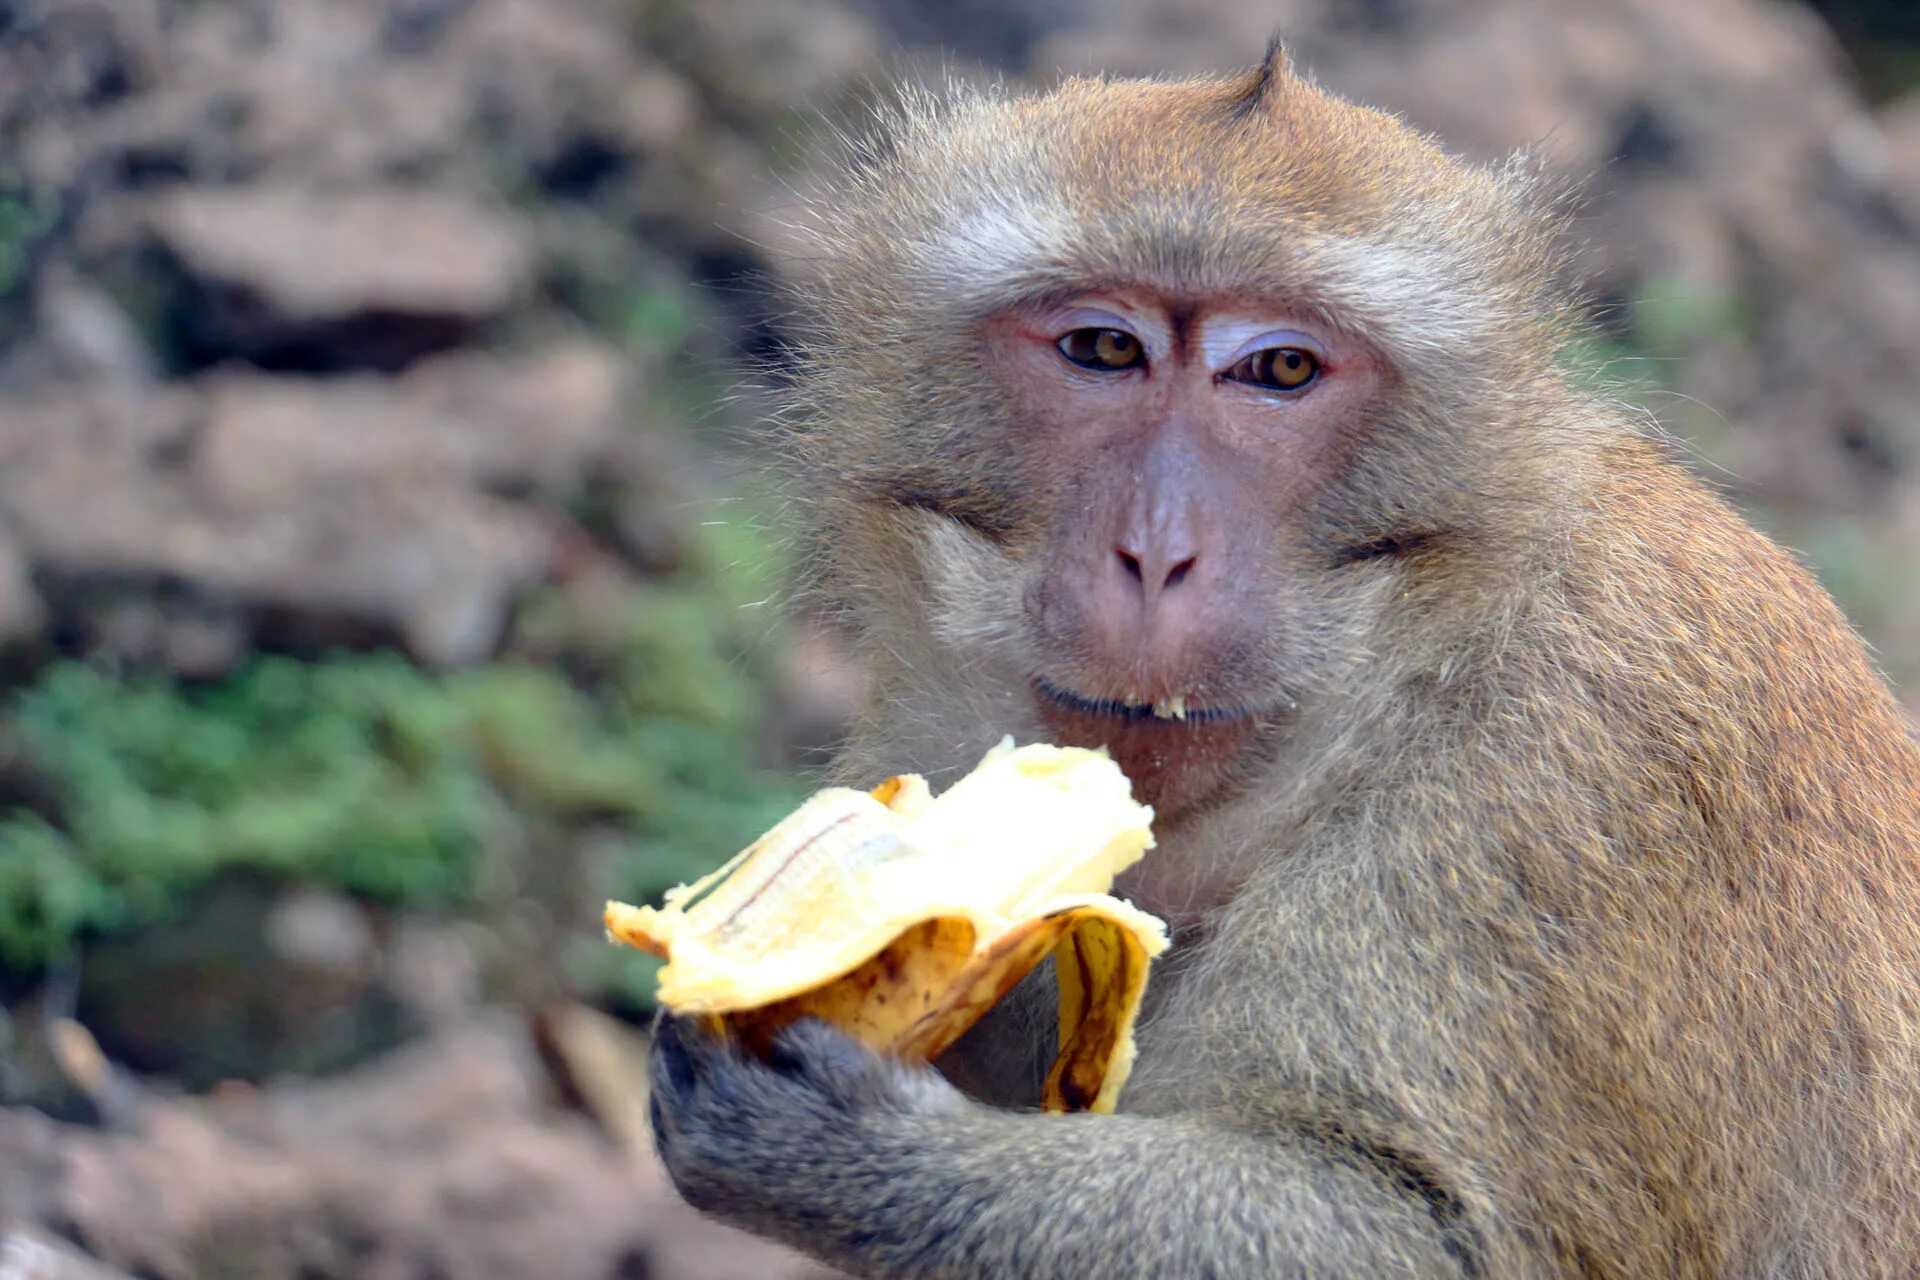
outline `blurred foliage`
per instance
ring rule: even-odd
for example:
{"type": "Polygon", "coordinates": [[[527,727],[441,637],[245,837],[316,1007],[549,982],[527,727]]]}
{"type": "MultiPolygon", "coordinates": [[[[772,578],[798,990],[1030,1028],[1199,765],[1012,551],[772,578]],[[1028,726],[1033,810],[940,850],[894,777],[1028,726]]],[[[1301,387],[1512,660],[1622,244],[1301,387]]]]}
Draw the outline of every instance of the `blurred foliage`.
{"type": "Polygon", "coordinates": [[[42,194],[30,192],[17,187],[0,174],[0,295],[9,292],[24,277],[28,245],[52,224],[54,217],[51,201],[42,194]]]}
{"type": "Polygon", "coordinates": [[[30,291],[26,288],[32,269],[37,242],[57,222],[57,207],[50,195],[22,186],[0,163],[0,347],[15,339],[31,324],[30,291]]]}
{"type": "Polygon", "coordinates": [[[81,931],[160,919],[215,872],[245,866],[385,898],[446,901],[466,885],[472,852],[482,837],[487,795],[458,735],[458,700],[391,658],[336,659],[309,666],[286,660],[261,660],[229,680],[194,690],[154,677],[118,678],[77,663],[59,663],[12,700],[9,719],[36,786],[54,798],[52,817],[21,813],[0,820],[0,955],[9,965],[32,968],[64,955],[81,931]]]}
{"type": "MultiPolygon", "coordinates": [[[[89,935],[163,923],[222,874],[243,871],[346,891],[373,900],[452,912],[473,907],[489,883],[527,878],[488,874],[497,860],[528,856],[516,830],[612,831],[618,838],[577,842],[594,851],[583,877],[602,893],[643,901],[711,867],[791,808],[800,784],[754,770],[752,746],[762,712],[757,680],[740,634],[738,606],[780,569],[750,531],[726,525],[707,559],[725,564],[623,596],[602,615],[559,591],[530,605],[516,641],[540,657],[436,676],[391,653],[333,655],[313,662],[260,656],[229,677],[202,685],[60,661],[8,700],[14,793],[31,799],[0,809],[0,967],[27,974],[72,957],[89,935]]],[[[593,991],[626,1002],[644,1001],[646,964],[615,955],[595,937],[569,968],[593,991]]]]}
{"type": "MultiPolygon", "coordinates": [[[[1808,522],[1769,522],[1763,519],[1761,525],[1795,551],[1831,592],[1857,627],[1872,635],[1889,627],[1902,604],[1920,594],[1920,567],[1908,547],[1865,525],[1837,519],[1808,522]]],[[[1890,675],[1906,676],[1909,663],[1896,662],[1890,675]]]]}
{"type": "Polygon", "coordinates": [[[1812,6],[1828,21],[1856,66],[1868,97],[1884,101],[1920,87],[1920,4],[1913,0],[1811,0],[1812,6]]]}
{"type": "Polygon", "coordinates": [[[1569,368],[1601,385],[1627,391],[1672,390],[1680,364],[1709,340],[1745,340],[1753,335],[1757,321],[1751,306],[1741,299],[1705,294],[1675,279],[1655,277],[1644,282],[1638,293],[1609,313],[1591,333],[1571,345],[1564,357],[1569,368]]]}
{"type": "MultiPolygon", "coordinates": [[[[1752,306],[1743,299],[1704,294],[1670,278],[1656,278],[1563,354],[1566,366],[1595,388],[1645,408],[1694,455],[1710,482],[1725,482],[1712,468],[1730,455],[1734,427],[1723,414],[1680,395],[1676,387],[1684,364],[1715,342],[1753,343],[1759,321],[1752,306]]],[[[1733,497],[1756,525],[1799,557],[1830,591],[1856,627],[1871,635],[1892,628],[1904,602],[1920,594],[1920,567],[1905,544],[1864,521],[1844,515],[1796,517],[1743,493],[1733,497]]],[[[1888,654],[1887,673],[1897,681],[1913,679],[1912,660],[1888,654]]]]}
{"type": "Polygon", "coordinates": [[[1717,461],[1724,455],[1729,425],[1722,416],[1683,397],[1676,401],[1679,374],[1686,361],[1713,342],[1750,342],[1758,321],[1752,306],[1743,299],[1703,293],[1671,278],[1652,278],[1584,337],[1574,342],[1562,355],[1565,365],[1591,387],[1644,407],[1709,463],[1717,461]]]}

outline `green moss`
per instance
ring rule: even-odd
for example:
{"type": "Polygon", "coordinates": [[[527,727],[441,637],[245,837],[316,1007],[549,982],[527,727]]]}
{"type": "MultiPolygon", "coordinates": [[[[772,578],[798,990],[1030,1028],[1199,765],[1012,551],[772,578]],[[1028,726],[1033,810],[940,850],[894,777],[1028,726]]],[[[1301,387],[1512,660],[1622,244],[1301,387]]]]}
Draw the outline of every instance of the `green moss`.
{"type": "Polygon", "coordinates": [[[0,171],[0,295],[10,291],[22,280],[26,267],[26,247],[51,226],[55,218],[55,204],[48,194],[23,188],[4,171],[0,171]]]}
{"type": "Polygon", "coordinates": [[[1625,309],[1624,321],[1610,334],[1595,333],[1570,345],[1563,357],[1565,366],[1595,383],[1639,395],[1673,390],[1683,361],[1696,353],[1702,344],[1717,340],[1750,340],[1757,324],[1751,306],[1742,300],[1692,289],[1671,277],[1654,277],[1644,281],[1625,309]]]}
{"type": "Polygon", "coordinates": [[[9,719],[38,790],[54,797],[54,822],[19,812],[0,818],[0,879],[14,888],[0,905],[0,952],[11,965],[29,968],[66,956],[83,934],[163,920],[213,876],[244,867],[385,899],[442,902],[456,899],[466,882],[490,798],[459,734],[435,736],[422,721],[452,722],[460,714],[444,693],[396,659],[373,657],[305,665],[282,659],[261,660],[229,680],[194,689],[153,677],[120,678],[76,662],[59,664],[10,701],[9,719]]]}
{"type": "Polygon", "coordinates": [[[1797,551],[1858,627],[1870,635],[1890,630],[1903,603],[1920,591],[1920,569],[1906,544],[1886,535],[1885,531],[1854,521],[1831,519],[1816,521],[1763,521],[1769,532],[1797,551]]]}
{"type": "MultiPolygon", "coordinates": [[[[762,708],[754,661],[736,623],[734,578],[710,566],[679,582],[646,589],[600,613],[562,595],[532,604],[515,645],[540,657],[439,676],[418,670],[396,654],[342,654],[311,662],[260,656],[229,678],[202,684],[110,672],[72,660],[54,665],[4,704],[14,751],[12,794],[35,797],[34,807],[0,807],[0,966],[28,973],[72,956],[91,936],[166,922],[219,876],[242,871],[444,913],[475,908],[493,861],[574,850],[590,864],[567,873],[595,893],[643,901],[710,868],[779,817],[800,797],[800,784],[753,767],[762,708]],[[531,829],[557,837],[531,852],[520,836],[531,829]]],[[[567,956],[576,978],[594,991],[639,1003],[649,989],[644,962],[616,954],[589,931],[584,961],[567,956]]],[[[541,879],[538,866],[504,878],[509,884],[541,879]]]]}
{"type": "Polygon", "coordinates": [[[32,815],[22,814],[0,821],[0,967],[27,971],[67,954],[77,933],[100,916],[105,905],[99,880],[76,858],[70,841],[63,834],[32,815]]]}
{"type": "Polygon", "coordinates": [[[652,350],[672,350],[683,346],[704,318],[701,309],[686,289],[655,286],[630,289],[621,297],[615,327],[616,334],[629,344],[652,350]]]}

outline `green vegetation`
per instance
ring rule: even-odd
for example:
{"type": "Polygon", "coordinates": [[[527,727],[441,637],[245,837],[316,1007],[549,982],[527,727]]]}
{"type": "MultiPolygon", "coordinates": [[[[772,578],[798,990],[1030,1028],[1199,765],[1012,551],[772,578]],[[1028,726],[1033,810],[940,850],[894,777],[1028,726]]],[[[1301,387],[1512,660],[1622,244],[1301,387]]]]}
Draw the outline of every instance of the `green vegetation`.
{"type": "MultiPolygon", "coordinates": [[[[530,880],[527,869],[498,875],[500,860],[531,857],[519,832],[558,833],[541,848],[591,849],[591,863],[566,874],[600,892],[641,900],[706,870],[792,807],[800,784],[754,771],[751,744],[761,713],[758,685],[738,634],[742,589],[758,589],[771,572],[764,547],[750,547],[735,571],[650,588],[597,614],[561,593],[532,604],[516,630],[515,647],[537,656],[441,676],[420,671],[395,654],[334,655],[315,662],[261,656],[228,678],[195,686],[152,675],[119,675],[71,660],[51,666],[5,705],[12,760],[0,774],[21,801],[0,809],[0,970],[29,973],[72,956],[89,935],[166,922],[218,876],[238,871],[333,888],[371,899],[454,913],[473,907],[489,885],[530,880]]],[[[588,989],[622,998],[639,997],[647,969],[591,939],[568,969],[588,989]]],[[[742,546],[715,543],[716,554],[740,554],[742,546]]]]}
{"type": "MultiPolygon", "coordinates": [[[[1763,512],[1759,524],[1798,554],[1828,588],[1857,627],[1870,636],[1897,632],[1904,604],[1920,594],[1920,568],[1907,544],[1864,522],[1834,518],[1810,521],[1767,519],[1763,512]]],[[[1912,690],[1917,674],[1914,655],[1896,649],[1876,655],[1901,690],[1912,690]]]]}
{"type": "MultiPolygon", "coordinates": [[[[1756,339],[1757,318],[1749,301],[1686,289],[1677,279],[1650,279],[1626,305],[1613,333],[1579,340],[1565,354],[1566,365],[1594,386],[1645,406],[1705,464],[1721,463],[1731,455],[1735,427],[1714,407],[1679,396],[1680,371],[1708,345],[1722,341],[1749,347],[1756,339]]],[[[1850,514],[1798,516],[1767,506],[1761,496],[1734,489],[1734,496],[1754,523],[1803,558],[1859,628],[1875,636],[1899,632],[1902,603],[1920,591],[1920,571],[1905,543],[1889,536],[1872,519],[1850,514]]],[[[1920,675],[1912,658],[1897,651],[1881,655],[1890,677],[1909,690],[1920,675]]],[[[1728,476],[1709,473],[1709,479],[1724,485],[1728,476]]]]}
{"type": "Polygon", "coordinates": [[[1741,300],[1695,291],[1674,279],[1651,279],[1625,306],[1625,315],[1617,318],[1614,335],[1596,333],[1573,344],[1564,356],[1568,366],[1608,386],[1624,384],[1628,392],[1672,390],[1676,370],[1705,343],[1717,339],[1744,340],[1751,337],[1755,322],[1750,307],[1741,300]]]}
{"type": "Polygon", "coordinates": [[[9,181],[4,173],[0,171],[0,294],[4,294],[21,281],[26,265],[26,246],[52,223],[54,216],[52,202],[42,194],[21,189],[9,181]]]}
{"type": "Polygon", "coordinates": [[[1607,333],[1596,331],[1572,344],[1563,355],[1564,364],[1591,387],[1643,406],[1709,464],[1725,459],[1729,446],[1729,424],[1717,411],[1677,393],[1681,369],[1707,346],[1719,342],[1746,344],[1753,339],[1757,319],[1746,300],[1692,289],[1672,277],[1646,280],[1607,333]]]}
{"type": "Polygon", "coordinates": [[[9,718],[36,786],[53,796],[53,820],[20,813],[0,821],[0,956],[11,966],[35,967],[66,952],[80,932],[161,919],[189,892],[223,869],[249,867],[383,897],[447,902],[462,890],[483,825],[487,793],[456,735],[457,701],[394,660],[341,659],[309,667],[288,661],[263,661],[214,686],[191,690],[154,678],[119,679],[76,663],[59,664],[13,700],[9,718]]]}
{"type": "Polygon", "coordinates": [[[1920,8],[1910,0],[1813,0],[1813,7],[1826,18],[1853,61],[1869,100],[1889,101],[1920,86],[1920,8]]]}

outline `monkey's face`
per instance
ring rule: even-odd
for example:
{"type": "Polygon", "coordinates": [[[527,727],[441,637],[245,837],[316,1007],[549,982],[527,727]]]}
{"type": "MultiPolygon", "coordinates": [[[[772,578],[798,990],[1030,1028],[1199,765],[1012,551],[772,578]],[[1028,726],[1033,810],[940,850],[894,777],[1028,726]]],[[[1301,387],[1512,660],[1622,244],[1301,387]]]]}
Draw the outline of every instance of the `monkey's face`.
{"type": "Polygon", "coordinates": [[[1057,741],[1109,748],[1144,798],[1169,817],[1205,798],[1224,783],[1259,739],[1258,727],[1283,722],[1299,698],[1313,640],[1308,621],[1325,621],[1313,513],[1340,461],[1346,439],[1383,398],[1383,366],[1362,342],[1275,302],[1229,295],[1173,296],[1159,289],[1123,286],[1006,309],[985,324],[985,361],[1008,406],[1006,445],[1045,520],[1028,527],[1023,605],[1029,684],[1041,720],[1057,741]]]}
{"type": "Polygon", "coordinates": [[[1041,100],[964,97],[949,109],[912,108],[820,225],[818,343],[799,391],[820,427],[808,440],[826,569],[847,592],[878,668],[876,712],[861,735],[872,765],[950,768],[1007,731],[1109,748],[1164,819],[1216,798],[1313,739],[1309,720],[1364,711],[1338,702],[1342,688],[1388,689],[1441,649],[1419,640],[1462,609],[1501,609],[1496,560],[1539,555],[1582,447],[1582,411],[1557,368],[1550,225],[1529,211],[1522,177],[1455,164],[1392,118],[1345,105],[1300,82],[1264,76],[1182,85],[1078,81],[1041,100]],[[1367,683],[1348,677],[1372,660],[1401,667],[1367,683]]]}

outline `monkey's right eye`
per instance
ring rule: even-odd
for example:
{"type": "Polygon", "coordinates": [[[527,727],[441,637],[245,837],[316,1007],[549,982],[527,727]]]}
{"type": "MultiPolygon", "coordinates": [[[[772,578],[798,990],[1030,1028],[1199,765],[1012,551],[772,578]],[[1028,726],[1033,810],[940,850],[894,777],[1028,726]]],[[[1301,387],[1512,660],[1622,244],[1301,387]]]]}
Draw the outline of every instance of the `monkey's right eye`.
{"type": "Polygon", "coordinates": [[[1080,367],[1103,372],[1127,370],[1144,364],[1144,347],[1137,337],[1122,330],[1107,328],[1081,328],[1069,332],[1058,341],[1057,347],[1066,359],[1080,367]]]}

